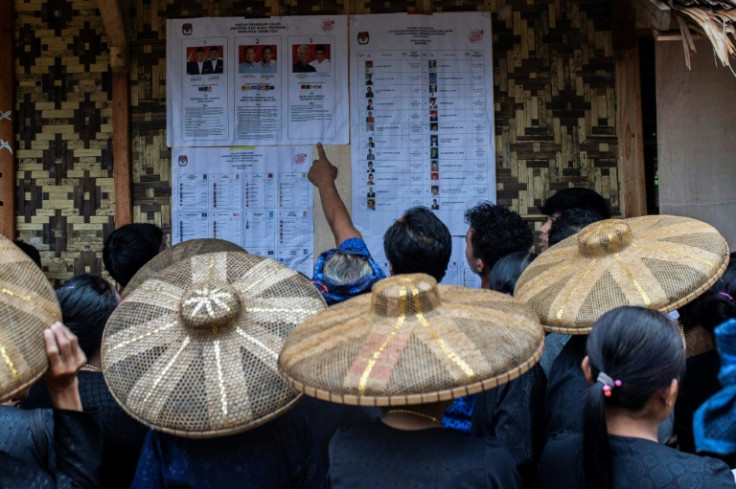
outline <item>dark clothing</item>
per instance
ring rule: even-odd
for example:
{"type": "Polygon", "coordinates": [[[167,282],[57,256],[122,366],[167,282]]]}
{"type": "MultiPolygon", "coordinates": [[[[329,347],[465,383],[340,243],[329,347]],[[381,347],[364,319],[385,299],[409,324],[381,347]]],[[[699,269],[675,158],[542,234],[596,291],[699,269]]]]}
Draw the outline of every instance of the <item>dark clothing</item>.
{"type": "Polygon", "coordinates": [[[512,489],[520,487],[521,482],[514,466],[514,462],[507,450],[489,438],[468,436],[453,430],[441,429],[431,429],[415,431],[404,431],[391,428],[380,422],[376,422],[367,427],[338,430],[330,443],[329,450],[330,466],[328,476],[328,486],[334,489],[419,488],[495,488],[512,489]]]}
{"type": "MultiPolygon", "coordinates": [[[[647,488],[652,489],[701,489],[734,488],[734,479],[728,467],[723,462],[706,457],[683,453],[658,443],[644,439],[610,435],[609,439],[613,463],[613,489],[647,488]]],[[[547,443],[538,467],[537,487],[541,489],[574,488],[582,486],[582,434],[574,433],[557,435],[547,443]]]]}
{"type": "Polygon", "coordinates": [[[41,467],[51,467],[53,458],[53,411],[49,409],[37,409],[30,411],[7,406],[0,406],[0,451],[4,452],[33,465],[41,467]]]}
{"type": "Polygon", "coordinates": [[[698,407],[721,389],[721,385],[718,379],[718,375],[720,368],[720,358],[717,350],[712,350],[687,359],[685,374],[681,382],[678,396],[675,406],[675,421],[674,428],[678,438],[679,448],[682,452],[695,453],[693,434],[693,416],[698,407]]]}
{"type": "Polygon", "coordinates": [[[547,382],[546,411],[546,439],[556,433],[565,431],[581,433],[583,428],[582,424],[583,404],[585,393],[589,385],[582,371],[581,364],[585,356],[585,348],[587,340],[587,335],[573,335],[563,348],[550,369],[547,382]]]}
{"type": "Polygon", "coordinates": [[[471,434],[493,437],[510,452],[526,487],[532,484],[536,470],[536,465],[544,445],[544,414],[546,379],[542,367],[538,364],[520,377],[499,387],[483,392],[475,396],[475,405],[473,411],[471,434]]]}
{"type": "Polygon", "coordinates": [[[248,489],[315,489],[323,487],[325,470],[304,418],[298,412],[292,411],[256,429],[230,436],[204,439],[187,439],[152,431],[146,437],[133,483],[131,488],[148,489],[172,488],[223,489],[231,488],[248,489]]]}
{"type": "Polygon", "coordinates": [[[293,64],[292,71],[294,73],[316,72],[316,68],[315,67],[308,64],[302,64],[299,62],[293,64]]]}
{"type": "Polygon", "coordinates": [[[219,74],[223,73],[223,60],[218,58],[214,64],[211,59],[207,59],[209,60],[205,60],[203,67],[203,74],[219,74]]]}
{"type": "Polygon", "coordinates": [[[53,447],[56,455],[53,466],[39,465],[13,456],[4,451],[0,451],[0,488],[27,488],[40,489],[63,488],[100,488],[98,478],[102,440],[99,423],[95,413],[60,410],[53,410],[53,447]]]}
{"type": "MultiPolygon", "coordinates": [[[[199,75],[200,73],[198,62],[194,61],[192,62],[187,62],[187,74],[192,75],[199,75]]],[[[203,65],[203,72],[204,70],[204,63],[203,65]]]]}
{"type": "MultiPolygon", "coordinates": [[[[99,410],[103,436],[102,463],[100,478],[105,489],[129,488],[135,472],[140,450],[148,429],[126,414],[113,398],[108,389],[100,372],[82,371],[78,372],[79,392],[85,410],[92,408],[99,410]]],[[[50,408],[52,405],[45,385],[42,381],[37,383],[31,388],[28,398],[21,403],[22,409],[50,408]]]]}
{"type": "Polygon", "coordinates": [[[376,407],[365,407],[345,405],[324,401],[308,396],[302,396],[301,403],[294,409],[302,414],[307,421],[313,436],[320,449],[320,453],[326,468],[328,463],[328,448],[330,440],[339,428],[353,428],[362,427],[380,419],[383,413],[381,409],[376,407]]]}

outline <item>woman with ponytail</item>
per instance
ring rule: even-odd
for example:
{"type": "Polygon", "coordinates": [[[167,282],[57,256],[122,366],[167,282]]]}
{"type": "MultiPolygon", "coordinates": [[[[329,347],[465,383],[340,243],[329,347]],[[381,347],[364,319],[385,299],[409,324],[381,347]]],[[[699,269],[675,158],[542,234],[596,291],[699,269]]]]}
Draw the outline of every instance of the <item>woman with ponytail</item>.
{"type": "Polygon", "coordinates": [[[590,385],[585,396],[582,434],[559,434],[547,443],[538,470],[537,488],[625,489],[637,487],[683,489],[736,487],[730,469],[722,461],[679,452],[657,442],[657,426],[672,412],[685,366],[684,344],[677,326],[660,313],[640,307],[620,307],[605,314],[595,324],[588,338],[582,369],[590,385]]]}

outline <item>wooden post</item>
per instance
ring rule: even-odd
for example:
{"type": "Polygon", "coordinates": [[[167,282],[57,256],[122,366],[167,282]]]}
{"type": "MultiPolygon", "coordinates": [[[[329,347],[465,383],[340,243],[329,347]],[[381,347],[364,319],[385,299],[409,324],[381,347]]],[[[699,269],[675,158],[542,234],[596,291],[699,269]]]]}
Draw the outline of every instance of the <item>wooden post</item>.
{"type": "Polygon", "coordinates": [[[9,239],[15,239],[16,226],[15,207],[15,162],[16,140],[13,123],[13,118],[15,114],[15,104],[14,75],[15,71],[14,60],[15,33],[14,20],[14,1],[4,2],[4,8],[0,10],[0,233],[9,239]]]}
{"type": "Polygon", "coordinates": [[[110,46],[110,66],[112,73],[113,133],[113,168],[115,195],[115,224],[116,228],[132,222],[132,175],[131,164],[129,72],[128,53],[128,39],[126,27],[126,18],[117,0],[99,0],[99,8],[110,46]]]}
{"type": "Polygon", "coordinates": [[[635,19],[634,12],[630,5],[623,0],[613,0],[611,28],[613,35],[613,41],[616,75],[616,104],[619,145],[619,165],[621,193],[621,210],[623,217],[641,216],[647,213],[644,151],[638,39],[635,29],[635,19]]]}
{"type": "Polygon", "coordinates": [[[123,72],[113,72],[112,79],[113,121],[113,168],[115,195],[115,224],[116,228],[132,223],[132,175],[130,150],[129,87],[129,77],[127,71],[123,72]]]}

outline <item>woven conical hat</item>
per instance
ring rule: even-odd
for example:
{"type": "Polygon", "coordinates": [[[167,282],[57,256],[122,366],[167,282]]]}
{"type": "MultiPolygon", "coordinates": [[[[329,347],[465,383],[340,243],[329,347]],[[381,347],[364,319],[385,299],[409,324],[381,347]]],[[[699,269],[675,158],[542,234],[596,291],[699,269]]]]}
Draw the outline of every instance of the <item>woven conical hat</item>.
{"type": "Polygon", "coordinates": [[[213,437],[245,431],[275,418],[293,406],[299,396],[278,373],[277,358],[286,337],[296,325],[327,306],[318,291],[306,277],[270,259],[241,252],[221,252],[194,256],[180,261],[152,276],[132,292],[111,315],[104,331],[101,349],[104,377],[115,399],[133,417],[157,430],[185,437],[213,437]]]}
{"type": "Polygon", "coordinates": [[[181,242],[166,249],[147,262],[129,281],[123,290],[121,298],[125,298],[134,290],[147,279],[156,273],[181,260],[194,256],[207,253],[231,251],[236,252],[246,252],[243,248],[236,244],[226,240],[211,238],[201,238],[181,242]]]}
{"type": "Polygon", "coordinates": [[[43,334],[43,330],[62,318],[60,307],[52,287],[39,267],[21,250],[6,238],[0,235],[0,401],[4,401],[33,384],[48,369],[48,362],[43,334]]]}
{"type": "Polygon", "coordinates": [[[281,371],[296,389],[314,397],[343,404],[376,406],[422,404],[452,399],[495,387],[520,376],[537,362],[542,352],[544,341],[543,329],[532,311],[512,297],[488,290],[473,290],[460,287],[438,285],[432,277],[422,274],[389,277],[375,284],[371,295],[365,294],[329,308],[310,318],[296,328],[286,341],[279,360],[281,371]]]}
{"type": "Polygon", "coordinates": [[[591,224],[578,233],[556,244],[533,261],[518,279],[514,296],[530,305],[547,331],[566,334],[588,334],[596,320],[606,312],[620,306],[637,305],[664,312],[668,312],[688,303],[710,287],[724,272],[728,262],[729,251],[726,241],[715,228],[701,221],[679,216],[656,215],[624,219],[611,219],[591,224]]]}

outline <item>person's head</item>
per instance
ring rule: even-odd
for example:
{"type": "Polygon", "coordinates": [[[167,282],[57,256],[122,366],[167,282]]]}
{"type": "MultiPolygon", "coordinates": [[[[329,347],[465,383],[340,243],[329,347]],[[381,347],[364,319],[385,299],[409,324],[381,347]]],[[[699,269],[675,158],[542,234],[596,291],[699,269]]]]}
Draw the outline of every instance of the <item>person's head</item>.
{"type": "Polygon", "coordinates": [[[435,185],[432,185],[431,188],[431,194],[434,195],[438,195],[439,191],[439,186],[435,185]]]}
{"type": "Polygon", "coordinates": [[[61,307],[63,322],[78,338],[80,347],[89,359],[99,350],[104,327],[110,315],[117,306],[119,301],[119,297],[113,286],[101,277],[89,274],[83,274],[74,277],[61,285],[56,291],[56,295],[61,307]]]}
{"type": "Polygon", "coordinates": [[[212,46],[209,50],[209,57],[212,61],[216,61],[219,57],[219,51],[218,47],[212,46]]]}
{"type": "Polygon", "coordinates": [[[369,136],[368,139],[369,143],[373,143],[373,138],[369,136]]]}
{"type": "Polygon", "coordinates": [[[492,268],[501,257],[517,251],[528,252],[533,244],[533,234],[524,220],[520,215],[504,206],[498,205],[488,202],[483,202],[465,212],[465,221],[470,225],[466,234],[466,259],[471,270],[482,277],[488,277],[492,268]]]}
{"type": "Polygon", "coordinates": [[[602,219],[609,219],[611,215],[609,204],[601,195],[591,189],[583,188],[566,188],[559,191],[549,198],[541,208],[542,213],[546,215],[547,219],[540,229],[539,248],[543,251],[547,249],[548,245],[548,236],[552,222],[565,210],[575,208],[589,209],[598,213],[602,219]]]}
{"type": "Polygon", "coordinates": [[[306,65],[308,63],[309,53],[309,46],[303,44],[298,47],[297,51],[298,59],[299,63],[306,65]]]}
{"type": "Polygon", "coordinates": [[[433,199],[433,205],[437,205],[437,199],[433,199]]]}
{"type": "Polygon", "coordinates": [[[324,61],[326,56],[326,49],[324,45],[317,45],[315,49],[315,56],[316,58],[320,63],[324,61]]]}
{"type": "MultiPolygon", "coordinates": [[[[370,86],[367,86],[366,88],[366,92],[368,93],[372,93],[372,90],[370,86]]],[[[372,101],[370,98],[369,101],[370,102],[372,103],[372,101]]]]}
{"type": "MultiPolygon", "coordinates": [[[[370,97],[368,100],[368,105],[372,105],[372,100],[370,97]]],[[[373,138],[368,138],[371,139],[373,138]]]]}
{"type": "Polygon", "coordinates": [[[374,191],[372,186],[369,186],[369,192],[372,193],[374,191]]]}
{"type": "Polygon", "coordinates": [[[640,307],[618,307],[604,314],[595,324],[587,340],[587,355],[583,361],[582,367],[586,377],[591,385],[586,392],[584,404],[583,460],[584,488],[612,488],[612,465],[606,424],[608,416],[624,416],[655,427],[671,413],[677,395],[679,380],[685,372],[685,349],[678,327],[666,317],[658,312],[640,307]]]}
{"type": "Polygon", "coordinates": [[[712,288],[716,292],[724,292],[736,300],[736,251],[730,253],[730,259],[725,272],[712,288]]]}
{"type": "Polygon", "coordinates": [[[517,281],[520,275],[537,256],[534,252],[517,251],[509,254],[502,257],[495,263],[490,272],[490,289],[496,291],[512,295],[517,281]]]}
{"type": "Polygon", "coordinates": [[[375,208],[375,200],[373,199],[368,199],[367,201],[367,205],[368,209],[374,210],[375,208]]]}
{"type": "Polygon", "coordinates": [[[429,100],[430,104],[433,105],[436,103],[436,99],[435,97],[431,97],[429,100]]]}
{"type": "Polygon", "coordinates": [[[736,304],[729,294],[724,295],[712,289],[710,289],[689,303],[679,308],[678,311],[679,316],[678,321],[682,326],[687,340],[689,333],[699,327],[709,334],[713,340],[713,330],[719,325],[731,318],[736,318],[736,304]]]}
{"type": "Polygon", "coordinates": [[[370,174],[368,177],[368,182],[369,180],[370,184],[373,184],[374,180],[373,174],[370,174]]]}
{"type": "Polygon", "coordinates": [[[268,46],[264,46],[261,51],[262,61],[265,65],[271,62],[273,55],[273,51],[272,47],[268,46]]]}
{"type": "Polygon", "coordinates": [[[371,117],[372,116],[372,112],[370,111],[368,111],[368,117],[371,117]]]}
{"type": "MultiPolygon", "coordinates": [[[[370,161],[368,163],[368,169],[373,169],[373,163],[374,162],[370,161]]],[[[370,150],[369,151],[370,153],[370,150]]]]}
{"type": "Polygon", "coordinates": [[[164,239],[162,229],[152,224],[142,223],[133,223],[121,227],[116,230],[106,239],[103,249],[103,262],[110,275],[121,287],[125,286],[136,272],[146,263],[164,248],[164,239]]]}
{"type": "Polygon", "coordinates": [[[432,161],[431,166],[431,171],[438,171],[438,163],[436,161],[432,161]]]}
{"type": "Polygon", "coordinates": [[[553,246],[564,239],[577,233],[583,228],[591,223],[599,221],[603,219],[602,215],[597,211],[593,209],[579,208],[571,208],[563,211],[555,218],[552,221],[549,230],[547,241],[549,247],[553,246]]]}
{"type": "MultiPolygon", "coordinates": [[[[372,274],[372,268],[367,258],[356,255],[344,253],[338,251],[325,261],[323,271],[325,278],[337,284],[343,284],[355,281],[364,276],[372,274]]],[[[371,203],[369,199],[368,203],[369,207],[371,203]]]]}
{"type": "Polygon", "coordinates": [[[256,52],[255,47],[251,46],[246,46],[244,50],[244,61],[249,64],[253,64],[255,60],[256,54],[256,52]]]}
{"type": "Polygon", "coordinates": [[[195,53],[196,59],[199,63],[200,62],[204,61],[205,57],[205,53],[203,48],[201,47],[197,47],[195,53]]]}
{"type": "Polygon", "coordinates": [[[30,258],[37,264],[39,268],[42,268],[41,258],[38,250],[32,245],[21,240],[14,240],[13,243],[18,247],[30,258]]]}
{"type": "Polygon", "coordinates": [[[440,282],[445,275],[451,252],[451,236],[448,228],[435,214],[425,207],[413,207],[408,210],[388,228],[384,235],[384,251],[389,262],[392,274],[427,273],[440,282]]]}

